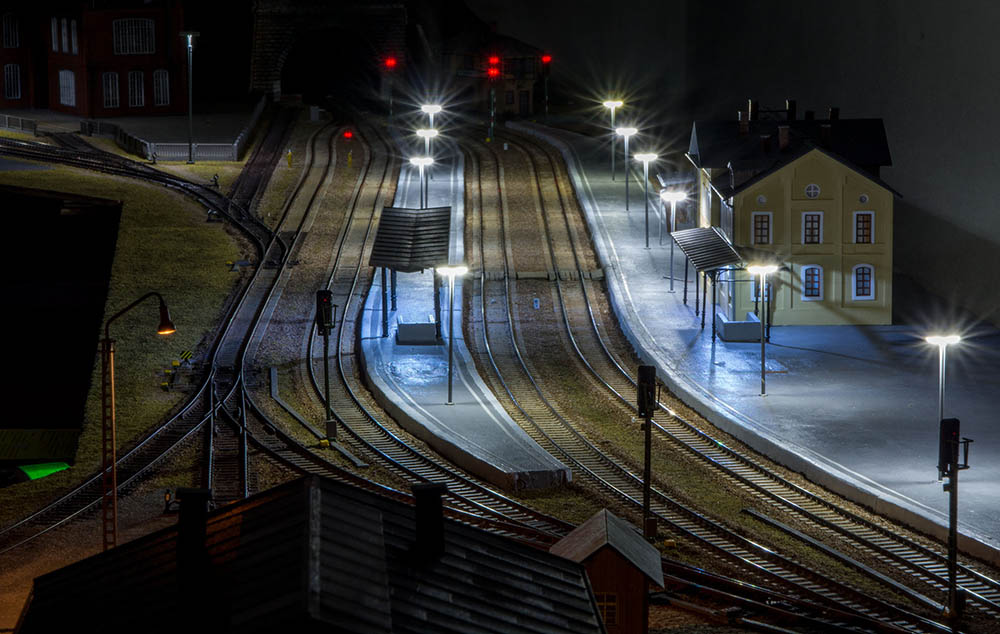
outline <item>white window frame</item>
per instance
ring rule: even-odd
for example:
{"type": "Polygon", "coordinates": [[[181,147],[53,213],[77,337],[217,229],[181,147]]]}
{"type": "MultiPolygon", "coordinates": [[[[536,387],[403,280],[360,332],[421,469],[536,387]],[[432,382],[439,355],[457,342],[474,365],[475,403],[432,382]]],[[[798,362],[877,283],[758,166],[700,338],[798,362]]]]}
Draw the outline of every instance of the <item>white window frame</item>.
{"type": "Polygon", "coordinates": [[[167,69],[156,69],[153,73],[154,106],[170,106],[170,96],[169,73],[167,69]]]}
{"type": "Polygon", "coordinates": [[[3,48],[19,48],[20,43],[19,32],[19,19],[17,15],[13,13],[7,13],[3,15],[3,48]]]}
{"type": "Polygon", "coordinates": [[[102,77],[103,108],[116,108],[120,107],[120,98],[119,75],[117,72],[103,72],[102,77]]]}
{"type": "Polygon", "coordinates": [[[801,224],[800,238],[801,244],[822,244],[824,241],[824,211],[805,211],[801,212],[800,226],[801,224]],[[806,215],[815,215],[819,214],[819,243],[806,243],[806,215]]]}
{"type": "Polygon", "coordinates": [[[155,43],[155,20],[146,18],[125,18],[112,21],[113,33],[113,51],[115,55],[129,55],[154,54],[156,50],[155,43]]]}
{"type": "Polygon", "coordinates": [[[59,52],[58,23],[58,18],[53,16],[51,19],[51,28],[52,50],[54,52],[59,52]]]}
{"type": "Polygon", "coordinates": [[[144,72],[140,70],[128,71],[128,83],[129,107],[145,107],[144,82],[144,72]]]}
{"type": "Polygon", "coordinates": [[[871,301],[875,300],[875,290],[876,282],[875,269],[874,265],[863,263],[852,266],[851,285],[851,299],[857,301],[871,301]],[[871,272],[870,288],[871,292],[869,295],[857,295],[857,270],[863,267],[869,268],[871,272]]]}
{"type": "Polygon", "coordinates": [[[801,287],[801,297],[802,301],[822,301],[825,296],[825,287],[824,270],[822,266],[817,264],[806,264],[801,267],[800,275],[801,287]],[[810,269],[815,269],[819,271],[819,296],[806,296],[806,272],[810,269]]]}
{"type": "Polygon", "coordinates": [[[20,65],[16,64],[4,64],[4,98],[8,100],[16,100],[21,99],[21,80],[20,65]]]}
{"type": "Polygon", "coordinates": [[[64,53],[68,53],[70,50],[69,46],[69,42],[68,19],[64,17],[65,18],[61,18],[61,44],[62,42],[61,51],[64,53]]]}
{"type": "Polygon", "coordinates": [[[750,235],[750,245],[763,244],[773,244],[773,212],[765,211],[756,211],[751,212],[750,235]],[[765,243],[760,243],[756,242],[756,216],[768,216],[768,241],[765,243]]]}
{"type": "Polygon", "coordinates": [[[76,96],[75,83],[75,73],[70,70],[62,69],[58,71],[59,85],[59,103],[63,105],[75,107],[76,103],[75,96],[76,96]]]}
{"type": "Polygon", "coordinates": [[[71,48],[72,54],[77,55],[78,53],[77,21],[73,18],[70,22],[71,48]]]}
{"type": "Polygon", "coordinates": [[[875,212],[871,210],[860,210],[853,212],[852,235],[852,242],[856,244],[875,244],[875,212]],[[858,243],[857,240],[858,216],[864,214],[871,215],[871,241],[868,243],[858,243]]]}

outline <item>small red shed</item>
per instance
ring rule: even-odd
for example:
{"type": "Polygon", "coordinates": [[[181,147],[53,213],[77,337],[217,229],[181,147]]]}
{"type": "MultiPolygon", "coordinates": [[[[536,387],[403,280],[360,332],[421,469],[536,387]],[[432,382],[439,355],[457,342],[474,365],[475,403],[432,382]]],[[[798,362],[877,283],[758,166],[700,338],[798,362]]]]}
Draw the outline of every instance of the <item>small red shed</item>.
{"type": "Polygon", "coordinates": [[[647,542],[632,524],[603,509],[550,548],[550,552],[582,564],[587,572],[608,634],[646,634],[648,630],[648,599],[650,582],[659,588],[664,585],[660,552],[647,542]]]}

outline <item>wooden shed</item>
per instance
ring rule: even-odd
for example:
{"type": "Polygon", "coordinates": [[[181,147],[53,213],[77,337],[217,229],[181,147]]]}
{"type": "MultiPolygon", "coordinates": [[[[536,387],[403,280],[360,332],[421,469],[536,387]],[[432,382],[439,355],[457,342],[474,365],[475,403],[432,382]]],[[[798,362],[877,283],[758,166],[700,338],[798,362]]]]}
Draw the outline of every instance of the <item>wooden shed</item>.
{"type": "Polygon", "coordinates": [[[632,524],[603,509],[550,548],[550,552],[585,565],[608,634],[645,634],[648,630],[648,605],[649,583],[661,588],[664,584],[660,552],[647,542],[632,524]]]}

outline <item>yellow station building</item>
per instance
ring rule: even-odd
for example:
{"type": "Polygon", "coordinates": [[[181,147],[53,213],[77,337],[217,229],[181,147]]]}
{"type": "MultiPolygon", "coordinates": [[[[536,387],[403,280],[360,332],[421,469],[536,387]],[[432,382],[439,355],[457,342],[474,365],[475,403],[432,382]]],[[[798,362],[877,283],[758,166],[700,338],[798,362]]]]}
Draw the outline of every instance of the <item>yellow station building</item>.
{"type": "MultiPolygon", "coordinates": [[[[829,120],[796,119],[794,101],[786,109],[761,120],[753,102],[737,121],[695,122],[687,155],[698,171],[698,226],[715,226],[747,265],[762,262],[777,264],[780,270],[768,277],[769,322],[778,325],[890,324],[892,316],[892,239],[894,190],[879,178],[879,168],[892,164],[881,119],[841,119],[832,107],[829,120]]],[[[734,267],[717,273],[719,315],[730,321],[742,321],[758,309],[759,286],[745,270],[734,267]]]]}

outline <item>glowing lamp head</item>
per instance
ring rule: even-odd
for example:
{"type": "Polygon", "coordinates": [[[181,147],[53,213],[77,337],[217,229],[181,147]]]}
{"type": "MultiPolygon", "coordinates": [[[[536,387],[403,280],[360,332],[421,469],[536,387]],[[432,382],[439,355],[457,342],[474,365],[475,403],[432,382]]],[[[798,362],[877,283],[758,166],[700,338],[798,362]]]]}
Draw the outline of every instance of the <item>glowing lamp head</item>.
{"type": "Polygon", "coordinates": [[[775,272],[779,268],[775,265],[771,264],[772,265],[752,265],[747,267],[748,272],[752,275],[767,275],[775,272]]]}
{"type": "Polygon", "coordinates": [[[623,106],[623,102],[620,100],[609,100],[603,102],[604,107],[611,109],[623,106]]]}
{"type": "Polygon", "coordinates": [[[638,132],[637,128],[631,127],[618,127],[615,131],[618,135],[626,137],[632,136],[638,132]]]}
{"type": "Polygon", "coordinates": [[[681,202],[687,199],[686,193],[682,191],[665,190],[660,193],[660,197],[662,201],[669,202],[681,202]]]}
{"type": "Polygon", "coordinates": [[[416,134],[422,138],[434,138],[439,134],[437,129],[429,128],[431,129],[417,129],[416,134]]]}
{"type": "Polygon", "coordinates": [[[541,56],[541,62],[544,64],[549,64],[552,60],[552,56],[547,54],[541,56]]]}
{"type": "Polygon", "coordinates": [[[427,114],[436,114],[442,112],[442,106],[437,104],[422,104],[421,107],[421,111],[427,114]]]}
{"type": "Polygon", "coordinates": [[[941,346],[941,347],[957,343],[961,341],[961,337],[959,335],[953,334],[951,335],[940,335],[926,336],[925,341],[930,344],[941,346]]]}
{"type": "Polygon", "coordinates": [[[448,277],[457,277],[465,275],[468,271],[468,266],[460,264],[458,265],[452,265],[436,267],[436,272],[441,275],[448,277]]]}
{"type": "Polygon", "coordinates": [[[157,330],[157,334],[164,335],[172,334],[177,331],[170,317],[168,309],[165,303],[161,300],[159,307],[160,317],[160,322],[157,330]]]}
{"type": "Polygon", "coordinates": [[[394,69],[397,65],[397,60],[394,56],[390,56],[385,58],[383,63],[386,68],[390,70],[394,69]]]}
{"type": "Polygon", "coordinates": [[[634,156],[635,160],[639,161],[645,164],[651,162],[655,161],[657,158],[657,154],[653,153],[636,153],[634,156]]]}
{"type": "Polygon", "coordinates": [[[413,157],[409,159],[411,164],[420,167],[424,167],[433,164],[434,160],[432,157],[413,157]]]}

